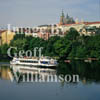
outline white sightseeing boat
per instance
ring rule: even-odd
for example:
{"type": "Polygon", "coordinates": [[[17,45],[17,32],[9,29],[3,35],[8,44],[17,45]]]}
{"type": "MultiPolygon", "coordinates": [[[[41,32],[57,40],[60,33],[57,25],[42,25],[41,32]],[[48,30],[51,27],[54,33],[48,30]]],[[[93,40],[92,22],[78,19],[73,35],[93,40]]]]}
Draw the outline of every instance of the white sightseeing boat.
{"type": "Polygon", "coordinates": [[[46,67],[50,67],[57,66],[57,60],[47,57],[35,58],[37,57],[33,57],[31,58],[13,58],[13,60],[9,63],[12,65],[19,65],[32,66],[37,66],[46,67]]]}

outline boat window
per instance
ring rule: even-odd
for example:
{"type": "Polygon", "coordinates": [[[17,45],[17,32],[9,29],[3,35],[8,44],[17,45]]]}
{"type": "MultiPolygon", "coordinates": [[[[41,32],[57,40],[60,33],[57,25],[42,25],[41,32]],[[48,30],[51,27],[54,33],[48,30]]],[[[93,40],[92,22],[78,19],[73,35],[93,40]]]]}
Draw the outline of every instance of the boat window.
{"type": "Polygon", "coordinates": [[[22,60],[19,62],[28,63],[38,63],[38,61],[30,61],[22,60]]]}
{"type": "Polygon", "coordinates": [[[45,61],[41,61],[42,64],[48,64],[50,62],[45,61]]]}

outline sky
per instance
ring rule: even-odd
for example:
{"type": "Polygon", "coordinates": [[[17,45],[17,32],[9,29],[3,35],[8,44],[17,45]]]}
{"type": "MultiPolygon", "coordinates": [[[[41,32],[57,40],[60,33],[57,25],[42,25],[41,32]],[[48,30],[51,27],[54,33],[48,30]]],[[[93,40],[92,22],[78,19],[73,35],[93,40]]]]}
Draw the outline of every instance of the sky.
{"type": "Polygon", "coordinates": [[[40,25],[46,24],[50,24],[59,23],[60,18],[62,10],[63,9],[66,16],[67,12],[69,15],[75,19],[77,19],[87,21],[100,21],[100,7],[99,2],[100,0],[0,0],[0,26],[7,26],[5,25],[9,24],[20,27],[30,27],[40,25]]]}

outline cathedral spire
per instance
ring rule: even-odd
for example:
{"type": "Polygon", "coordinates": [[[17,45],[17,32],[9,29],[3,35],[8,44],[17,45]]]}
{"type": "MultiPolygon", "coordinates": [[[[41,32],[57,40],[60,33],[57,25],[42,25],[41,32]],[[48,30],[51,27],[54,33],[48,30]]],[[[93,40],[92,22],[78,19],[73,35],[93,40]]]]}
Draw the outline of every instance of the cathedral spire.
{"type": "Polygon", "coordinates": [[[62,10],[62,17],[65,17],[63,9],[62,10]]]}
{"type": "Polygon", "coordinates": [[[66,19],[69,19],[69,16],[67,12],[66,19]]]}
{"type": "Polygon", "coordinates": [[[60,17],[60,24],[63,25],[65,24],[65,16],[63,11],[62,9],[62,13],[60,17]]]}

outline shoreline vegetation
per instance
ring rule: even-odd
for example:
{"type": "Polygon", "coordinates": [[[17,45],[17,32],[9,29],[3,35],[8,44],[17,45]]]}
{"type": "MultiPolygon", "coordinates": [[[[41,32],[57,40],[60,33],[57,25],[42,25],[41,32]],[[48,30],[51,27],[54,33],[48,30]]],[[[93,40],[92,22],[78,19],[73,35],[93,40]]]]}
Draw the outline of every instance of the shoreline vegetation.
{"type": "MultiPolygon", "coordinates": [[[[4,44],[0,46],[0,60],[2,60],[4,58],[6,61],[6,58],[10,60],[11,58],[8,57],[7,52],[8,48],[13,47],[17,47],[17,50],[12,50],[11,52],[12,56],[14,53],[17,53],[21,50],[25,50],[24,51],[30,50],[34,52],[35,51],[33,51],[35,47],[43,47],[42,54],[44,56],[56,57],[57,59],[62,60],[91,60],[92,61],[96,60],[94,61],[100,60],[100,34],[97,34],[93,36],[80,36],[80,34],[73,28],[71,28],[69,32],[63,37],[56,36],[52,37],[51,36],[48,40],[44,40],[40,38],[36,38],[31,36],[25,36],[25,34],[17,34],[15,35],[13,40],[10,41],[12,42],[8,45],[9,44],[4,44]]],[[[38,51],[37,54],[38,56],[38,51]]],[[[24,57],[24,54],[23,55],[24,57]]]]}

